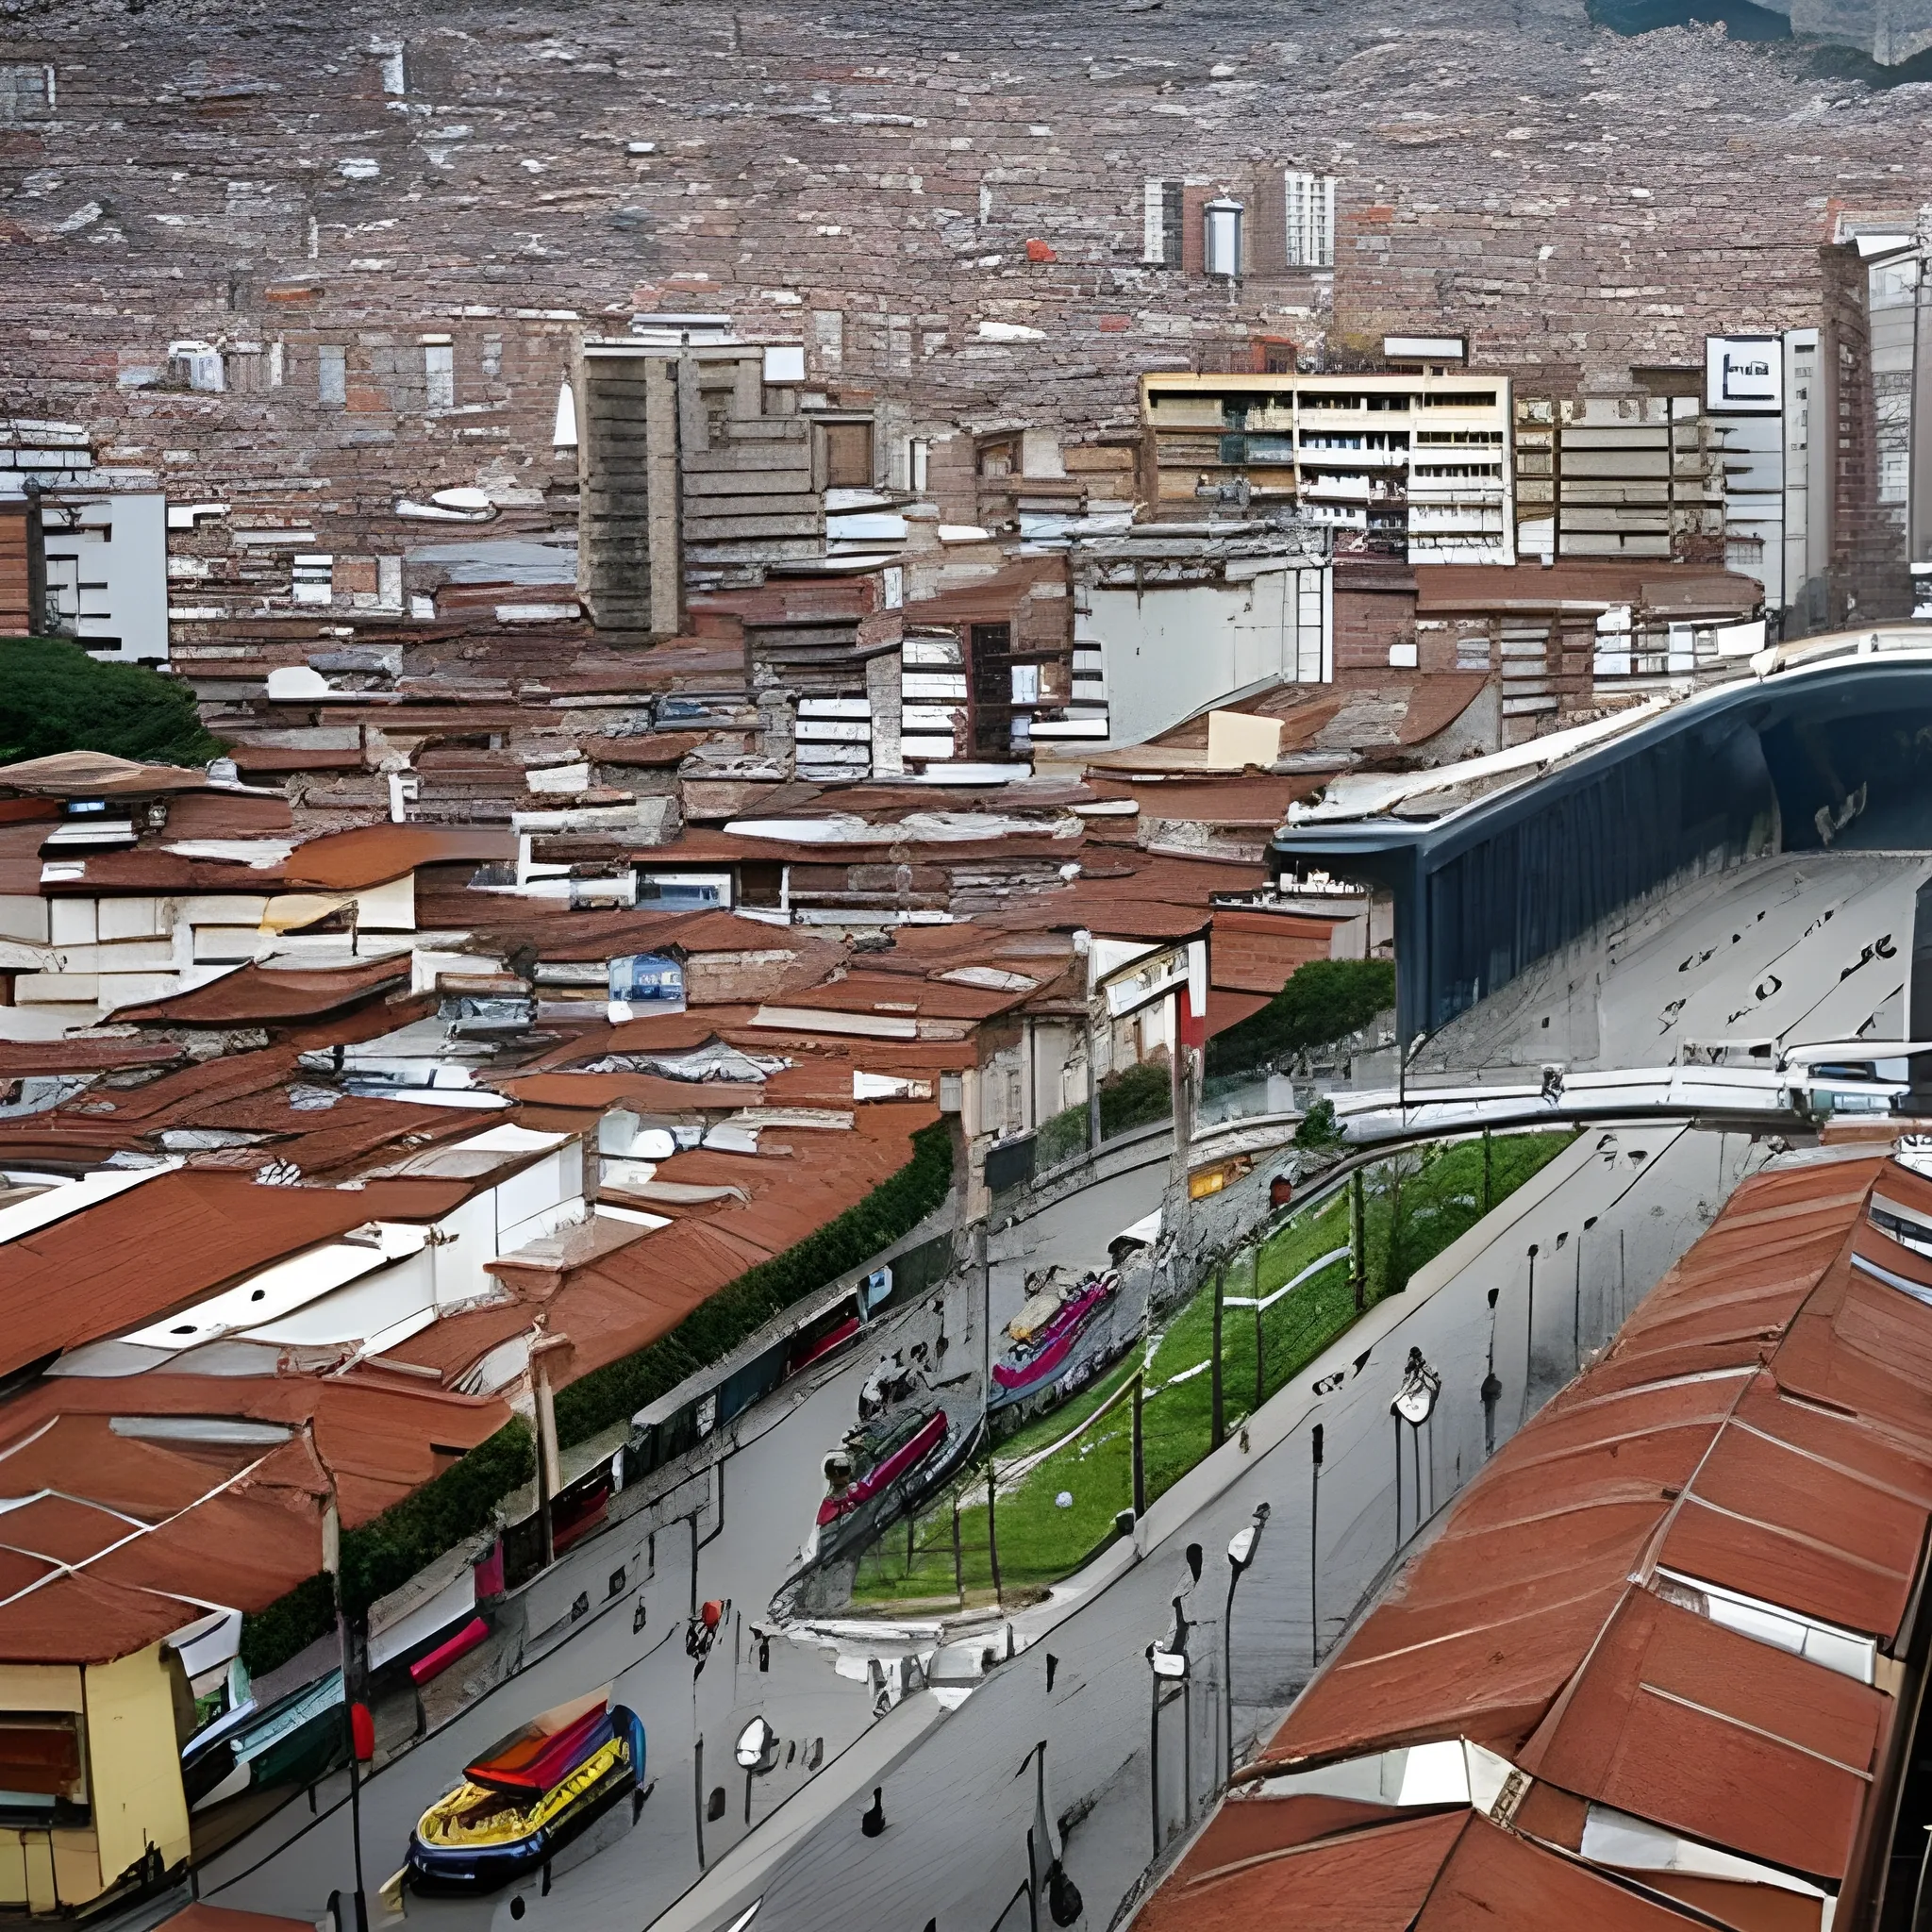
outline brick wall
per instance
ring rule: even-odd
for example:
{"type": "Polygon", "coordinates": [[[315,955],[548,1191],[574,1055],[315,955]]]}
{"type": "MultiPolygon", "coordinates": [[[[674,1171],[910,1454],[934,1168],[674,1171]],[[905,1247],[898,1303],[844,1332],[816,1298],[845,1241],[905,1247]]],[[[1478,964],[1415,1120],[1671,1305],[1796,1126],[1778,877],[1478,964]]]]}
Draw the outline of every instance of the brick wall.
{"type": "Polygon", "coordinates": [[[162,16],[93,0],[7,0],[0,59],[57,63],[56,115],[0,130],[0,379],[10,409],[87,423],[106,460],[153,467],[174,499],[228,503],[232,521],[301,522],[325,552],[392,557],[426,534],[395,517],[395,499],[480,482],[532,527],[573,523],[576,464],[550,444],[558,384],[582,332],[624,329],[634,308],[728,309],[751,336],[806,338],[811,376],[906,400],[920,423],[1061,422],[1081,432],[1130,425],[1142,370],[1246,365],[1257,332],[1344,356],[1394,329],[1467,331],[1475,359],[1622,391],[1630,365],[1699,362],[1704,334],[1818,323],[1826,293],[1820,254],[1837,209],[1913,205],[1925,194],[1928,128],[1909,99],[1811,76],[1800,49],[1729,44],[1714,27],[1617,40],[1556,0],[1251,8],[1194,0],[1102,17],[1015,0],[989,9],[862,1],[841,8],[590,6],[553,17],[467,0],[423,18],[387,7],[191,1],[162,16]],[[1252,274],[1237,287],[1141,264],[1143,182],[1158,175],[1246,193],[1252,274]],[[1283,165],[1340,176],[1334,274],[1276,269],[1283,165]],[[223,346],[230,389],[203,394],[169,375],[171,343],[223,346]],[[450,339],[454,400],[431,405],[424,336],[450,339]],[[323,400],[322,350],[343,351],[342,401],[323,400]],[[404,42],[401,94],[376,45],[404,42]]]}

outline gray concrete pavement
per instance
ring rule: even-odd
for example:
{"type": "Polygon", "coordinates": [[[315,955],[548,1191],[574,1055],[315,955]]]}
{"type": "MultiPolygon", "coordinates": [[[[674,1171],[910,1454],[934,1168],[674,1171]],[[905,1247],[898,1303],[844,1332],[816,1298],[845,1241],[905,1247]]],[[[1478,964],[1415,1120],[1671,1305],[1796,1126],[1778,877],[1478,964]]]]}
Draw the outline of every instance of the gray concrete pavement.
{"type": "Polygon", "coordinates": [[[1503,1394],[1492,1419],[1498,1443],[1574,1373],[1575,1345],[1594,1347],[1711,1218],[1753,1153],[1745,1139],[1651,1126],[1589,1135],[1348,1335],[1249,1422],[1248,1431],[1158,1501],[1137,1534],[1043,1606],[1014,1617],[1019,1652],[948,1712],[901,1707],[870,1742],[882,1750],[891,1726],[907,1730],[907,1747],[856,1782],[838,1764],[773,1821],[787,1832],[783,1856],[766,1858],[752,1839],[658,1921],[658,1932],[721,1932],[758,1899],[759,1932],[938,1924],[941,1932],[978,1932],[1000,1924],[1025,1874],[1025,1833],[1034,1812],[1026,1753],[1045,1745],[1051,1817],[1067,1817],[1066,1865],[1086,1898],[1085,1924],[1105,1926],[1155,1850],[1148,1644],[1170,1634],[1175,1595],[1193,1623],[1191,1689],[1159,1716],[1160,1840],[1181,1831],[1219,1783],[1226,1714],[1222,1652],[1227,1540],[1265,1499],[1273,1509],[1255,1565],[1237,1591],[1231,1633],[1237,1747],[1272,1726],[1310,1671],[1310,1611],[1324,1654],[1390,1570],[1398,1549],[1394,1437],[1388,1407],[1411,1345],[1442,1373],[1442,1398],[1419,1441],[1404,1440],[1401,1540],[1406,1544],[1483,1463],[1488,1437],[1480,1391],[1492,1345],[1488,1290],[1498,1289],[1492,1344],[1503,1394]],[[874,1785],[881,1790],[886,1830],[869,1839],[859,1825],[874,1785]],[[1318,1421],[1326,1440],[1317,1512],[1309,1438],[1318,1421]],[[1194,1541],[1207,1552],[1201,1583],[1192,1586],[1183,1552],[1194,1541]],[[1541,1250],[1532,1328],[1527,1247],[1541,1250]],[[1582,1221],[1597,1222],[1578,1254],[1582,1221]]]}
{"type": "MultiPolygon", "coordinates": [[[[698,1878],[699,1814],[722,1787],[725,1814],[702,1825],[708,1859],[745,1835],[745,1778],[731,1762],[732,1740],[755,1714],[768,1718],[785,1744],[778,1769],[752,1782],[754,1825],[874,1724],[873,1693],[864,1681],[841,1674],[830,1652],[781,1641],[770,1646],[770,1670],[759,1672],[753,1625],[792,1566],[823,1491],[822,1458],[855,1419],[858,1387],[876,1357],[869,1350],[846,1358],[804,1397],[774,1397],[767,1423],[723,1464],[723,1508],[644,1534],[625,1525],[570,1553],[550,1591],[561,1607],[583,1588],[598,1607],[548,1653],[471,1705],[451,1724],[370,1777],[361,1791],[365,1884],[371,1893],[401,1865],[414,1821],[458,1776],[462,1763],[537,1712],[606,1683],[646,1725],[650,1796],[633,1829],[626,1813],[554,1868],[546,1909],[580,1927],[642,1924],[698,1878]],[[722,1641],[696,1681],[681,1641],[691,1602],[731,1598],[730,1643],[722,1641]],[[622,1564],[627,1587],[606,1602],[607,1578],[622,1564]]],[[[201,1894],[217,1904],[313,1919],[332,1890],[353,1886],[346,1779],[319,1787],[316,1815],[299,1798],[201,1873],[201,1894]]],[[[1104,1263],[1108,1240],[1158,1201],[1166,1155],[1155,1146],[1152,1166],[1096,1185],[993,1237],[992,1319],[996,1330],[1020,1305],[1028,1268],[1104,1263]]],[[[409,1919],[467,1927],[507,1921],[508,1893],[482,1902],[410,1899],[409,1919]]],[[[946,1308],[946,1330],[977,1364],[983,1292],[971,1275],[957,1286],[946,1308]]],[[[918,1310],[891,1331],[894,1346],[934,1327],[918,1310]]]]}
{"type": "Polygon", "coordinates": [[[1477,1069],[1534,1068],[1546,1061],[1609,1069],[1668,1063],[1689,1041],[1774,1039],[1787,1046],[1852,1037],[1876,1015],[1875,1037],[1904,1038],[1903,988],[1910,956],[1915,891],[1929,868],[1925,855],[1835,851],[1777,857],[1679,883],[1520,975],[1500,992],[1441,1028],[1418,1055],[1416,1079],[1441,1069],[1462,1077],[1477,1069]]]}
{"type": "MultiPolygon", "coordinates": [[[[652,1793],[634,1827],[625,1813],[536,1883],[478,1902],[410,1901],[410,1918],[540,1932],[633,1926],[720,1932],[757,1899],[759,1928],[1024,1925],[1025,1830],[1036,1822],[1031,1752],[1044,1746],[1050,1819],[1067,1819],[1065,1857],[1098,1926],[1137,1881],[1155,1845],[1148,1642],[1168,1635],[1176,1593],[1196,1627],[1191,1689],[1159,1720],[1160,1838],[1178,1832],[1217,1783],[1228,1717],[1222,1649],[1226,1540],[1265,1498],[1273,1510],[1257,1563],[1238,1591],[1231,1631],[1236,1740],[1265,1733],[1415,1535],[1707,1224],[1753,1154],[1746,1139],[1656,1124],[1595,1129],[1250,1420],[1245,1435],[1159,1499],[1127,1543],[1012,1622],[1019,1655],[983,1678],[952,1657],[957,1686],[914,1693],[879,1718],[859,1658],[779,1640],[764,1671],[749,1626],[791,1567],[821,1491],[820,1459],[850,1423],[871,1354],[847,1360],[811,1390],[774,1403],[723,1470],[724,1498],[629,1551],[620,1531],[574,1552],[556,1588],[602,1594],[604,1574],[626,1563],[626,1588],[537,1660],[369,1782],[364,1800],[365,1871],[372,1889],[398,1866],[412,1822],[475,1752],[536,1711],[608,1681],[645,1719],[652,1793]],[[1403,1444],[1400,1513],[1390,1399],[1410,1345],[1442,1372],[1442,1395],[1428,1426],[1403,1444]],[[695,1683],[680,1640],[691,1601],[732,1597],[731,1633],[695,1683]],[[781,1767],[746,1790],[730,1742],[751,1715],[765,1715],[785,1743],[781,1767]],[[1327,1441],[1317,1512],[1309,1440],[1319,1421],[1327,1441]],[[1478,1394],[1491,1354],[1504,1394],[1486,1417],[1478,1394]],[[1208,1552],[1202,1584],[1191,1588],[1181,1553],[1194,1541],[1208,1552]],[[883,1792],[884,1833],[858,1829],[874,1786],[883,1792]],[[1528,1247],[1538,1244],[1533,1324],[1528,1247]]],[[[1604,1063],[1669,1058],[1685,1039],[1848,1035],[1896,1007],[1921,861],[1834,855],[1748,868],[1686,892],[1676,911],[1627,926],[1604,966],[1550,995],[1589,1006],[1589,1034],[1602,1036],[1604,1063]]],[[[348,1819],[340,1785],[321,1791],[318,1816],[298,1801],[203,1875],[214,1902],[309,1918],[350,1875],[348,1819]]],[[[995,1330],[1017,1307],[1029,1269],[1100,1262],[1109,1237],[1159,1204],[1167,1170],[1158,1144],[1146,1163],[992,1234],[990,1303],[995,1330]]],[[[950,1365],[979,1360],[988,1292],[971,1273],[947,1298],[950,1365]]]]}

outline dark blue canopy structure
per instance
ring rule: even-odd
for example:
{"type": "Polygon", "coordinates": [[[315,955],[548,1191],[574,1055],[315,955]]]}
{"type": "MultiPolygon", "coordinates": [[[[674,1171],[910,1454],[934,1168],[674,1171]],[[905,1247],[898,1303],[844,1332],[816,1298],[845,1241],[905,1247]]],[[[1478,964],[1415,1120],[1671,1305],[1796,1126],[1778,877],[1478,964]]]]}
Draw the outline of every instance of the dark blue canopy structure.
{"type": "Polygon", "coordinates": [[[1284,874],[1318,870],[1388,890],[1394,897],[1400,1038],[1431,1031],[1630,904],[1673,880],[1749,856],[1837,846],[1869,850],[1932,850],[1932,648],[1923,657],[1849,656],[1707,691],[1612,739],[1456,810],[1407,820],[1394,814],[1293,825],[1277,834],[1273,854],[1284,874]]]}

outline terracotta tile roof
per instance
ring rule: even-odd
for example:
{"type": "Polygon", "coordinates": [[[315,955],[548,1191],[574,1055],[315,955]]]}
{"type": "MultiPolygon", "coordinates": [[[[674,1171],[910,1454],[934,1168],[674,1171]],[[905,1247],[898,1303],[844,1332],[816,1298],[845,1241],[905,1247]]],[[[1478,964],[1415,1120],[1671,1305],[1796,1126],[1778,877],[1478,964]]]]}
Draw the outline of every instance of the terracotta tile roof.
{"type": "Polygon", "coordinates": [[[169,803],[165,838],[170,841],[269,837],[290,831],[293,823],[291,810],[284,796],[222,790],[175,795],[169,803]]]}
{"type": "Polygon", "coordinates": [[[64,1073],[84,1073],[165,1066],[184,1058],[186,1048],[170,1041],[117,1038],[103,1038],[33,1041],[0,1041],[0,1080],[64,1073]]]}
{"type": "Polygon", "coordinates": [[[516,839],[508,829],[412,824],[375,824],[324,835],[297,846],[279,869],[284,884],[348,891],[399,878],[422,865],[474,859],[478,864],[508,861],[516,856],[516,839]]]}
{"type": "Polygon", "coordinates": [[[202,1430],[192,1441],[165,1444],[127,1437],[133,1423],[68,1416],[0,1458],[0,1481],[19,1502],[0,1519],[0,1659],[85,1661],[125,1654],[192,1620],[210,1589],[210,1553],[219,1552],[221,1601],[242,1608],[259,1608],[316,1572],[327,1483],[306,1440],[225,1443],[202,1430]],[[69,1458],[53,1468],[44,1446],[51,1437],[69,1458]]]}
{"type": "Polygon", "coordinates": [[[241,773],[287,773],[315,771],[361,771],[366,759],[360,746],[323,749],[279,746],[269,743],[243,741],[231,746],[229,754],[241,773]]]}
{"type": "Polygon", "coordinates": [[[0,1329],[0,1374],[12,1373],[46,1357],[154,1320],[246,1273],[375,1219],[422,1222],[451,1212],[471,1191],[461,1183],[418,1180],[374,1183],[359,1191],[291,1186],[268,1193],[247,1178],[184,1169],[164,1174],[22,1236],[3,1246],[5,1329],[0,1329]]]}
{"type": "Polygon", "coordinates": [[[101,796],[137,796],[202,790],[209,783],[205,770],[139,763],[101,752],[75,750],[0,766],[0,788],[60,798],[101,796]]]}
{"type": "Polygon", "coordinates": [[[1134,784],[1107,781],[1096,785],[1108,795],[1131,797],[1139,805],[1141,820],[1169,820],[1274,829],[1285,819],[1289,803],[1313,796],[1325,780],[1322,774],[1284,777],[1260,777],[1230,774],[1223,777],[1134,784]]]}
{"type": "MultiPolygon", "coordinates": [[[[1419,744],[1442,730],[1460,717],[1489,682],[1487,671],[1432,673],[1418,678],[1410,692],[1407,710],[1395,733],[1397,744],[1405,747],[1419,744]]],[[[1320,778],[1310,782],[1319,787],[1320,778]]]]}
{"type": "Polygon", "coordinates": [[[1464,1815],[1441,1813],[1401,1820],[1379,1830],[1341,1835],[1291,1850],[1242,1854],[1230,1845],[1208,1843],[1220,1819],[1135,1921],[1146,1932],[1254,1932],[1272,1924],[1304,1932],[1407,1932],[1464,1827],[1464,1815]]]}
{"type": "Polygon", "coordinates": [[[313,1018],[357,1005],[408,983],[411,970],[409,954],[404,953],[348,965],[325,969],[286,969],[249,964],[194,989],[156,1001],[116,1009],[116,1022],[165,1024],[237,1025],[313,1018]]]}
{"type": "MultiPolygon", "coordinates": [[[[543,1299],[547,1332],[569,1337],[574,1348],[570,1374],[580,1376],[659,1340],[719,1290],[759,1263],[808,1237],[906,1164],[912,1133],[939,1117],[933,1106],[918,1103],[884,1103],[858,1110],[854,1130],[770,1129],[757,1157],[697,1148],[658,1165],[654,1180],[738,1190],[745,1196],[677,1212],[670,1224],[568,1273],[543,1299]]],[[[529,1325],[528,1307],[453,1315],[390,1352],[397,1358],[456,1374],[490,1348],[529,1325]]]]}
{"type": "Polygon", "coordinates": [[[1679,614],[1746,615],[1762,605],[1762,586],[1743,574],[1712,568],[1659,572],[1654,564],[1565,558],[1548,569],[1501,565],[1444,564],[1415,573],[1418,617],[1462,612],[1553,612],[1565,605],[1585,611],[1618,604],[1645,604],[1679,614]]]}
{"type": "Polygon", "coordinates": [[[608,765],[646,768],[675,766],[706,742],[708,734],[702,732],[654,733],[626,738],[594,738],[584,741],[581,749],[591,762],[608,765]]]}
{"type": "Polygon", "coordinates": [[[787,1009],[972,1021],[989,1019],[1022,1005],[1028,995],[1024,990],[998,990],[904,974],[870,971],[851,973],[842,979],[786,993],[775,1003],[787,1009]]]}
{"type": "Polygon", "coordinates": [[[492,1084],[524,1106],[600,1112],[616,1106],[658,1113],[728,1112],[762,1104],[765,1091],[761,1083],[682,1080],[645,1073],[586,1074],[557,1073],[496,1078],[492,1084]]]}
{"type": "MultiPolygon", "coordinates": [[[[1890,1743],[1899,1707],[1886,1690],[1706,1614],[1710,1591],[1730,1591],[1892,1651],[1907,1634],[1932,1518],[1932,1262],[1869,1218],[1868,1205],[1932,1225],[1932,1182],[1873,1151],[1860,1158],[1779,1166],[1744,1184],[1714,1224],[1636,1310],[1607,1355],[1516,1435],[1462,1492],[1437,1533],[1307,1690],[1252,1771],[1254,1777],[1460,1736],[1500,1755],[1534,1780],[1511,1832],[1466,1812],[1414,1925],[1682,1924],[1670,1896],[1727,1917],[1738,1908],[1660,1872],[1647,1898],[1582,1857],[1551,1857],[1550,1843],[1578,1849],[1588,1804],[1857,1895],[1867,1832],[1890,1828],[1890,1743]]],[[[1266,1928],[1325,1923],[1328,1862],[1400,1856],[1428,1826],[1302,1812],[1236,1799],[1224,1807],[1141,1923],[1266,1928]]]]}

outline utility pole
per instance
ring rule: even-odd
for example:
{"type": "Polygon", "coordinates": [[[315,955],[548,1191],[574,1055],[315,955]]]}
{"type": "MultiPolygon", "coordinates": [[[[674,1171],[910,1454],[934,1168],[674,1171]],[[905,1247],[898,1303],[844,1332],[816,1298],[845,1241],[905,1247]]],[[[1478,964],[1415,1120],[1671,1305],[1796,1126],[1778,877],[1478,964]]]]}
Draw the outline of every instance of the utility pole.
{"type": "Polygon", "coordinates": [[[1146,1507],[1142,1411],[1145,1371],[1142,1367],[1136,1370],[1133,1383],[1131,1446],[1133,1507],[1137,1523],[1144,1514],[1146,1507]]]}
{"type": "Polygon", "coordinates": [[[1318,1600],[1319,1579],[1319,1493],[1324,1451],[1324,1425],[1316,1422],[1311,1430],[1311,1454],[1310,1573],[1309,1581],[1310,1667],[1311,1674],[1320,1660],[1318,1600]]]}
{"type": "Polygon", "coordinates": [[[1226,1266],[1224,1257],[1217,1261],[1214,1276],[1212,1317],[1210,1451],[1219,1448],[1225,1440],[1223,1357],[1224,1304],[1226,1266]]]}
{"type": "Polygon", "coordinates": [[[1531,1243],[1527,1250],[1528,1271],[1528,1285],[1525,1327],[1525,1376],[1523,1393],[1520,1422],[1527,1419],[1533,1358],[1536,1264],[1541,1244],[1531,1243]]]}
{"type": "Polygon", "coordinates": [[[1350,1177],[1350,1272],[1354,1305],[1357,1314],[1364,1310],[1366,1303],[1365,1212],[1363,1170],[1358,1167],[1350,1177]]]}

